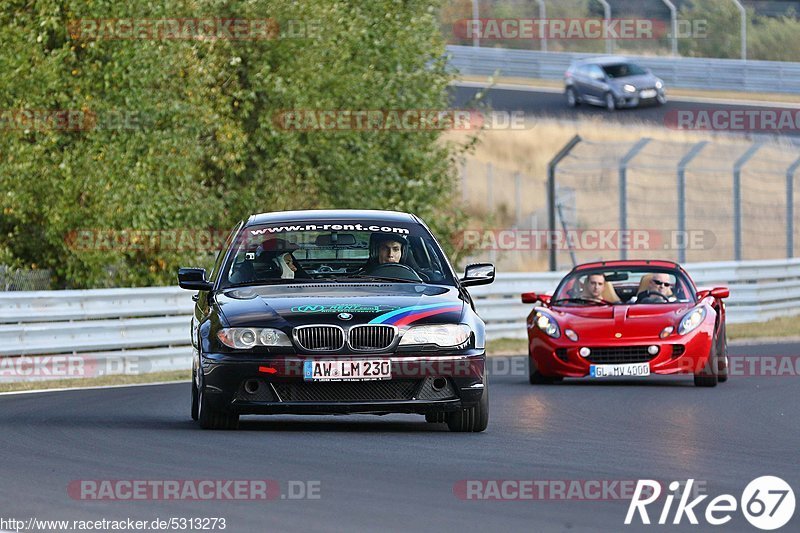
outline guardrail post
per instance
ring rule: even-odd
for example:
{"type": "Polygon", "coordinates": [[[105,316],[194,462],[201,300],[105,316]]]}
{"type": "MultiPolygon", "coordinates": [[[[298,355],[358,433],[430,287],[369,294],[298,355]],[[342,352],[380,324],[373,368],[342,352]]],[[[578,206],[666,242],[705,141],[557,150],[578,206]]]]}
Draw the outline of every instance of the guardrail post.
{"type": "MultiPolygon", "coordinates": [[[[611,15],[611,9],[610,5],[607,0],[598,0],[598,2],[602,4],[604,11],[604,16],[605,26],[608,27],[610,21],[611,15]]],[[[613,53],[614,47],[614,41],[606,36],[605,42],[606,46],[606,53],[609,54],[613,53]]]]}
{"type": "MultiPolygon", "coordinates": [[[[629,163],[651,140],[650,138],[641,138],[621,160],[619,168],[619,222],[621,235],[627,231],[627,167],[629,163]]],[[[627,248],[623,245],[620,250],[621,259],[627,259],[627,248]]],[[[625,239],[621,239],[621,243],[625,243],[625,239]]]]}
{"type": "Polygon", "coordinates": [[[794,258],[794,206],[793,201],[794,177],[797,170],[800,166],[800,157],[787,169],[786,176],[786,202],[787,208],[786,221],[787,225],[786,244],[786,250],[787,258],[794,258]]]}
{"type": "Polygon", "coordinates": [[[742,261],[742,238],[741,234],[742,230],[741,219],[741,169],[763,145],[763,142],[756,142],[735,162],[733,176],[734,227],[734,260],[738,261],[742,261]]]}
{"type": "MultiPolygon", "coordinates": [[[[540,36],[540,50],[544,52],[548,51],[547,31],[543,30],[540,36]]],[[[546,5],[544,0],[536,0],[538,4],[539,8],[539,19],[542,21],[546,20],[546,5]]],[[[540,22],[539,28],[544,28],[544,22],[540,22]]]]}
{"type": "Polygon", "coordinates": [[[522,202],[521,197],[521,176],[518,171],[514,173],[515,187],[515,222],[517,229],[521,228],[522,217],[521,214],[521,206],[522,202]]]}
{"type": "Polygon", "coordinates": [[[548,164],[548,180],[547,185],[548,207],[548,232],[547,245],[549,253],[549,271],[557,271],[557,251],[554,245],[554,237],[556,229],[556,198],[555,175],[557,166],[572,150],[582,140],[579,135],[575,135],[558,153],[548,164]]]}
{"type": "Polygon", "coordinates": [[[741,35],[741,45],[740,43],[741,51],[741,60],[747,60],[747,15],[746,10],[739,0],[732,0],[740,12],[741,20],[740,24],[741,30],[740,29],[741,35]]]}
{"type": "MultiPolygon", "coordinates": [[[[472,0],[472,24],[474,28],[475,21],[480,19],[479,10],[479,5],[478,0],[472,0]]],[[[473,34],[473,47],[480,47],[480,39],[479,34],[473,34]]]]}
{"type": "Polygon", "coordinates": [[[683,240],[683,244],[678,251],[678,263],[686,263],[686,235],[685,182],[685,170],[688,165],[700,152],[708,143],[708,141],[701,141],[693,146],[685,156],[681,160],[678,165],[677,179],[678,225],[678,234],[683,240]]]}
{"type": "Polygon", "coordinates": [[[670,11],[672,34],[671,40],[672,50],[671,52],[673,56],[678,56],[677,37],[677,11],[675,5],[669,0],[661,0],[668,8],[670,11]]]}

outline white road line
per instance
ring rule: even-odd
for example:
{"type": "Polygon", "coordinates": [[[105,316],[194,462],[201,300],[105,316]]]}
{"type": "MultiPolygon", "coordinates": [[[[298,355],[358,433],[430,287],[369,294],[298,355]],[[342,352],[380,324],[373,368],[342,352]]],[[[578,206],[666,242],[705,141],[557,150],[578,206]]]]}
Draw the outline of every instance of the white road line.
{"type": "MultiPolygon", "coordinates": [[[[775,107],[796,109],[800,109],[800,103],[780,102],[770,102],[751,100],[740,100],[706,97],[671,96],[667,87],[668,98],[672,102],[703,103],[713,104],[732,105],[743,105],[754,107],[775,108],[775,107]]],[[[565,91],[561,88],[543,87],[532,85],[527,85],[503,83],[498,83],[490,86],[493,88],[504,90],[510,90],[522,92],[534,92],[554,94],[561,94],[565,91]]],[[[450,84],[458,87],[486,88],[491,85],[486,82],[464,81],[455,81],[450,84]]]]}
{"type": "Polygon", "coordinates": [[[165,381],[148,383],[126,384],[107,385],[101,386],[77,387],[70,387],[46,389],[41,389],[17,391],[0,392],[0,396],[22,394],[28,394],[50,392],[77,391],[80,390],[94,390],[109,389],[129,387],[136,387],[162,385],[180,383],[190,383],[192,380],[176,380],[172,381],[165,381]]]}

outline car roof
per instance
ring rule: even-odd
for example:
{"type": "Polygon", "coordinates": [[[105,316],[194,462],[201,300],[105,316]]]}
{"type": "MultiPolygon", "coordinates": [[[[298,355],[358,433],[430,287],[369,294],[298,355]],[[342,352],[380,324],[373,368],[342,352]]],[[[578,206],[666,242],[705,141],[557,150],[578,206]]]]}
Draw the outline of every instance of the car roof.
{"type": "Polygon", "coordinates": [[[572,63],[575,65],[584,65],[589,64],[606,65],[622,63],[630,63],[631,61],[627,58],[620,56],[603,56],[601,57],[594,57],[576,60],[572,63]]]}
{"type": "Polygon", "coordinates": [[[617,260],[613,261],[606,261],[587,263],[575,266],[571,272],[602,268],[638,267],[648,267],[663,268],[683,270],[679,264],[668,260],[617,260]]]}
{"type": "Polygon", "coordinates": [[[270,212],[251,215],[244,226],[289,222],[308,221],[342,220],[355,221],[381,221],[391,223],[413,223],[417,224],[421,222],[414,214],[394,211],[333,209],[335,210],[305,210],[270,212]]]}

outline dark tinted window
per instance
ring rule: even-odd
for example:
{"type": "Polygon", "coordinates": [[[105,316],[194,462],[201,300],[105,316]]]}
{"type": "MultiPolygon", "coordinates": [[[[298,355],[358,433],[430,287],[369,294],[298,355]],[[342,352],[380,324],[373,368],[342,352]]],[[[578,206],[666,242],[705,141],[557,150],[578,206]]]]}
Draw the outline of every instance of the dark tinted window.
{"type": "Polygon", "coordinates": [[[647,74],[647,71],[637,65],[630,63],[622,63],[620,64],[606,65],[602,67],[603,70],[609,78],[619,78],[647,74]]]}
{"type": "MultiPolygon", "coordinates": [[[[232,252],[223,272],[222,286],[249,284],[290,282],[295,279],[318,280],[345,280],[368,276],[381,264],[380,250],[386,242],[397,249],[394,260],[417,273],[400,279],[412,279],[434,284],[455,285],[451,269],[441,249],[423,226],[416,224],[397,224],[380,221],[327,220],[273,225],[262,225],[243,228],[232,246],[232,252]]],[[[397,268],[386,277],[399,277],[397,268]]]]}

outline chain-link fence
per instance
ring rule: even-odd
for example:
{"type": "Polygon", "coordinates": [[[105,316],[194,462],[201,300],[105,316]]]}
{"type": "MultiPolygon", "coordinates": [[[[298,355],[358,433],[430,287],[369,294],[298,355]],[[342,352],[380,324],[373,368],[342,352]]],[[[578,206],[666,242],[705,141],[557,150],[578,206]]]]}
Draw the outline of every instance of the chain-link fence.
{"type": "Polygon", "coordinates": [[[31,270],[25,270],[15,269],[4,265],[0,265],[0,291],[20,291],[49,290],[51,287],[51,271],[47,269],[31,270]]]}
{"type": "Polygon", "coordinates": [[[462,197],[467,208],[475,215],[477,229],[464,238],[476,250],[469,259],[498,261],[508,270],[566,267],[576,263],[624,258],[663,259],[688,262],[793,258],[800,242],[798,235],[798,210],[794,208],[794,186],[800,171],[800,153],[796,146],[758,142],[727,141],[675,142],[645,139],[634,142],[596,142],[578,139],[553,166],[552,194],[545,176],[536,178],[486,163],[466,161],[462,169],[462,197]],[[555,201],[552,211],[547,200],[551,194],[555,201]]]}

